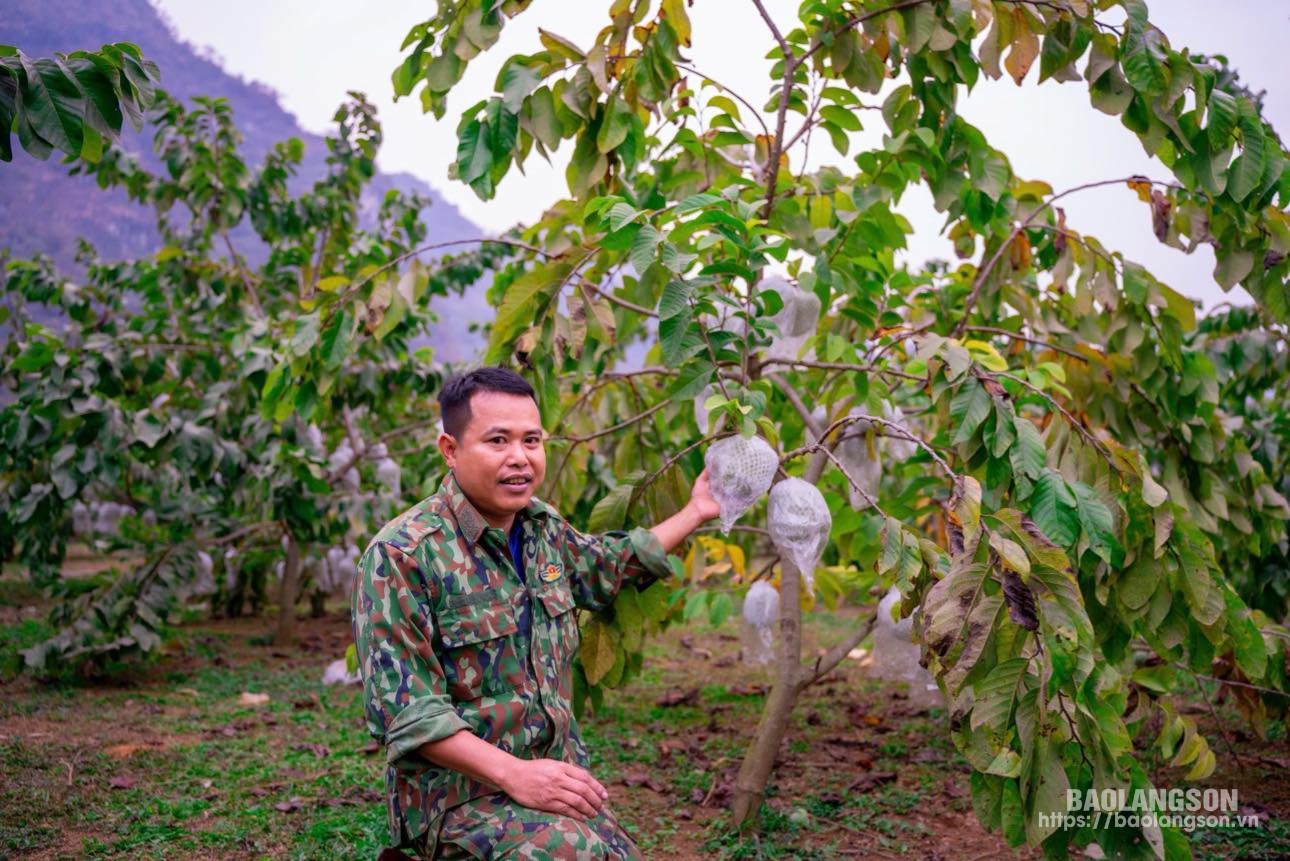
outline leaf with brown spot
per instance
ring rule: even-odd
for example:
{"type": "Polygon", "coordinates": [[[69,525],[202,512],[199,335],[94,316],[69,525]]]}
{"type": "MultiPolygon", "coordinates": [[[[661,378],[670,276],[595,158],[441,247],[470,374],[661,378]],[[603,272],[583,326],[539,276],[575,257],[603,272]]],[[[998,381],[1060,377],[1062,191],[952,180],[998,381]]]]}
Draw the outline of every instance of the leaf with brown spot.
{"type": "Polygon", "coordinates": [[[1030,588],[1015,571],[1005,568],[1003,578],[1003,593],[1010,619],[1020,627],[1034,632],[1039,626],[1034,595],[1030,588]]]}

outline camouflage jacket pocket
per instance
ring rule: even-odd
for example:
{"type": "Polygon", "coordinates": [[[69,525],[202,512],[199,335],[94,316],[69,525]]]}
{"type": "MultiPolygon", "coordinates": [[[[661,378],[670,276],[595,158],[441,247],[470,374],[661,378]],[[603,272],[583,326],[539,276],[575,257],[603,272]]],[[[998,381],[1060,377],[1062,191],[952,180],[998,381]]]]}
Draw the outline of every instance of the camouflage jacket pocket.
{"type": "Polygon", "coordinates": [[[483,604],[475,603],[443,610],[438,615],[439,649],[449,689],[454,701],[473,700],[506,692],[522,685],[524,679],[522,659],[517,649],[518,624],[515,606],[508,602],[483,604]]]}
{"type": "Polygon", "coordinates": [[[576,613],[571,612],[575,606],[575,600],[567,577],[546,585],[538,594],[549,621],[551,647],[561,667],[571,662],[579,644],[580,637],[576,613]]]}

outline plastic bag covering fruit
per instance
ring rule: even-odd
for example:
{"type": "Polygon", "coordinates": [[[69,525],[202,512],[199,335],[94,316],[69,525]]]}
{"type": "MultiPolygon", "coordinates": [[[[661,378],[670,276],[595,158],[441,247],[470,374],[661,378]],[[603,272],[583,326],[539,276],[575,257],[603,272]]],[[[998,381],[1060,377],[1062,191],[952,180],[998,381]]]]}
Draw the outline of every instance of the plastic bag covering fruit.
{"type": "Polygon", "coordinates": [[[920,646],[913,641],[912,618],[896,620],[893,616],[901,599],[899,591],[893,586],[880,602],[872,636],[872,661],[869,675],[874,678],[908,683],[910,703],[921,706],[939,705],[941,697],[931,674],[919,664],[920,646]]]}
{"type": "MultiPolygon", "coordinates": [[[[354,457],[354,452],[347,440],[343,440],[332,453],[329,459],[329,470],[334,471],[353,461],[354,457]]],[[[342,486],[351,493],[356,493],[360,488],[360,476],[357,468],[349,468],[342,477],[342,486]]]]}
{"type": "Polygon", "coordinates": [[[238,556],[238,551],[234,548],[229,547],[224,554],[225,582],[227,590],[233,590],[237,583],[239,573],[238,556]]]}
{"type": "Polygon", "coordinates": [[[322,433],[316,424],[310,423],[305,430],[305,446],[312,456],[319,460],[326,460],[326,451],[322,433]]]}
{"type": "Polygon", "coordinates": [[[782,298],[783,306],[772,318],[780,333],[774,336],[767,352],[768,358],[796,359],[803,345],[814,336],[820,316],[821,304],[819,298],[814,294],[800,289],[780,277],[770,277],[761,282],[761,290],[773,290],[782,298]]]}
{"type": "Polygon", "coordinates": [[[711,491],[720,508],[720,518],[723,532],[728,533],[734,522],[770,488],[778,465],[778,458],[773,448],[760,437],[745,438],[740,435],[721,439],[710,446],[704,454],[711,491]]]}
{"type": "Polygon", "coordinates": [[[217,588],[213,575],[214,565],[212,557],[205,551],[198,551],[196,555],[197,561],[196,571],[197,575],[191,586],[191,594],[202,596],[214,594],[217,588]]]}
{"type": "Polygon", "coordinates": [[[824,497],[814,485],[800,478],[790,478],[776,484],[770,491],[768,510],[768,524],[771,538],[780,554],[791,561],[798,569],[809,590],[813,593],[814,571],[827,543],[832,524],[831,515],[824,497]]]}
{"type": "Polygon", "coordinates": [[[378,482],[385,486],[392,496],[398,498],[401,494],[401,474],[399,466],[393,459],[386,457],[378,462],[376,468],[376,475],[378,482]]]}
{"type": "Polygon", "coordinates": [[[774,627],[778,616],[779,592],[765,580],[759,580],[752,584],[745,596],[742,611],[742,652],[746,663],[755,665],[769,663],[774,657],[774,627]]]}
{"type": "MultiPolygon", "coordinates": [[[[851,479],[848,483],[848,499],[852,509],[858,511],[866,509],[877,499],[881,474],[881,466],[876,437],[871,450],[870,430],[872,423],[867,421],[858,421],[845,426],[841,441],[836,450],[837,457],[851,479]]],[[[865,415],[863,410],[853,409],[849,415],[865,415]]]]}

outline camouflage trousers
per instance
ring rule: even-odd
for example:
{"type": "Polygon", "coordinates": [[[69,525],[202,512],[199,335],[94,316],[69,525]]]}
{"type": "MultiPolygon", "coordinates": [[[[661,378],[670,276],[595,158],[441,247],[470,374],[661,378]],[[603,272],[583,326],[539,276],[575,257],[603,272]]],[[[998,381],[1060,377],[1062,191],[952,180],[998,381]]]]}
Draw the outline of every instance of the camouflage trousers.
{"type": "Polygon", "coordinates": [[[442,821],[436,859],[527,859],[531,861],[599,861],[603,859],[638,861],[642,858],[636,845],[621,827],[607,807],[590,819],[582,820],[523,807],[501,792],[474,799],[447,811],[442,821]]]}

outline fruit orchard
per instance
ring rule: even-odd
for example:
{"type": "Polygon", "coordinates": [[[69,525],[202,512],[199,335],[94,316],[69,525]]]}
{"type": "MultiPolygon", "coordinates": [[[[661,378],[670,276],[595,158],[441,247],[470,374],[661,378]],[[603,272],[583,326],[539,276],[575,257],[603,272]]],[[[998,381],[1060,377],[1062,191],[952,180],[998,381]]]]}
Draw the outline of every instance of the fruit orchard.
{"type": "Polygon", "coordinates": [[[460,113],[454,176],[486,200],[533,156],[567,161],[568,196],[504,236],[442,247],[417,220],[423,202],[393,192],[366,226],[357,207],[382,138],[374,112],[358,93],[336,113],[327,179],[298,194],[288,190],[300,142],[284,141],[258,169],[245,164],[230,111],[218,98],[183,107],[156,89],[156,72],[122,47],[59,61],[0,56],[0,113],[33,155],[59,150],[81,171],[155,209],[166,246],[146,260],[101,261],[86,247],[83,278],[70,282],[46,261],[4,261],[11,337],[5,347],[0,558],[14,558],[57,595],[61,634],[24,655],[33,672],[104,665],[155,649],[176,610],[196,593],[227,614],[277,598],[280,640],[291,638],[297,599],[338,585],[348,547],[432,487],[441,472],[430,405],[443,372],[430,351],[409,346],[454,297],[483,276],[496,309],[484,361],[520,368],[539,392],[551,466],[541,495],[592,532],[667,517],[706,462],[722,502],[724,535],[701,534],[669,585],[622,592],[612,610],[583,618],[578,684],[583,708],[640,674],[644,639],[661,624],[735,612],[733,593],[777,591],[773,687],[734,786],[732,819],[747,822],[760,808],[793,704],[870,633],[865,623],[829,653],[806,661],[800,645],[802,604],[865,600],[870,585],[893,586],[947,704],[952,741],[972,767],[972,804],[984,825],[1054,856],[1094,842],[1116,857],[1189,857],[1187,838],[1174,828],[1048,828],[1040,815],[1065,811],[1067,790],[1148,789],[1139,753],[1149,747],[1197,780],[1214,771],[1215,749],[1172,699],[1200,678],[1220,680],[1258,734],[1287,717],[1286,323],[1290,322],[1290,177],[1284,145],[1253,94],[1223,62],[1169,43],[1140,0],[804,2],[784,28],[755,0],[742,12],[765,20],[766,93],[734,93],[689,63],[695,40],[683,0],[613,0],[594,42],[579,45],[545,28],[531,54],[489,55],[510,18],[543,13],[523,0],[465,0],[412,28],[392,85],[440,119],[468,63],[496,67],[496,94],[460,113]],[[1157,176],[1116,175],[1065,190],[1014,173],[1009,160],[955,110],[966,89],[1022,84],[1087,88],[1091,109],[1115,116],[1159,166],[1157,176]],[[1162,242],[1186,254],[1211,245],[1218,285],[1244,288],[1256,304],[1201,314],[1196,304],[1065,217],[1062,199],[1102,185],[1117,186],[1162,242]],[[85,592],[58,578],[78,502],[127,506],[116,533],[89,539],[133,561],[122,576],[85,592]],[[919,184],[929,190],[959,259],[914,269],[900,262],[912,227],[896,207],[919,184]],[[109,145],[122,122],[147,110],[160,171],[109,145]],[[835,147],[848,166],[805,170],[807,145],[835,147]],[[254,258],[230,240],[230,229],[249,222],[264,250],[254,258]],[[61,335],[28,312],[36,304],[59,308],[72,325],[61,335]],[[857,131],[882,128],[881,147],[856,151],[857,131]]]}

